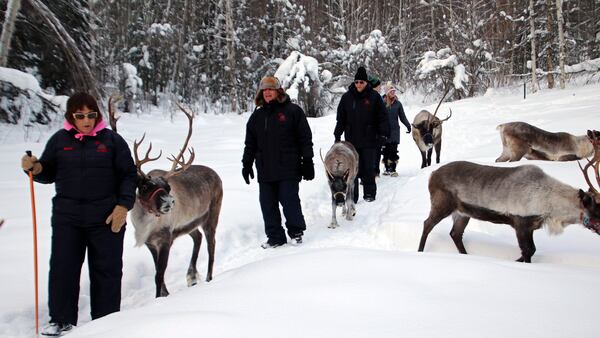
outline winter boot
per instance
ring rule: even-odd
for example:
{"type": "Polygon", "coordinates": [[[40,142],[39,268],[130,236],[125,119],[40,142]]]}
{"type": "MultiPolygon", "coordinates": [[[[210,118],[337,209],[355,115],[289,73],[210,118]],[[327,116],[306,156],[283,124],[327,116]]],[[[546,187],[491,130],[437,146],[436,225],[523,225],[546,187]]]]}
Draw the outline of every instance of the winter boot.
{"type": "Polygon", "coordinates": [[[281,246],[287,243],[285,242],[276,242],[269,240],[267,240],[267,242],[261,244],[261,246],[263,249],[274,248],[281,246]]]}
{"type": "Polygon", "coordinates": [[[396,171],[397,161],[388,161],[390,162],[389,166],[390,174],[392,177],[398,177],[398,173],[396,171]]]}
{"type": "Polygon", "coordinates": [[[71,324],[65,323],[50,323],[45,327],[44,327],[41,333],[42,337],[43,336],[59,337],[69,332],[73,327],[71,324]]]}
{"type": "Polygon", "coordinates": [[[301,244],[303,240],[302,239],[302,235],[300,234],[296,235],[295,235],[291,237],[291,243],[294,244],[301,244]]]}

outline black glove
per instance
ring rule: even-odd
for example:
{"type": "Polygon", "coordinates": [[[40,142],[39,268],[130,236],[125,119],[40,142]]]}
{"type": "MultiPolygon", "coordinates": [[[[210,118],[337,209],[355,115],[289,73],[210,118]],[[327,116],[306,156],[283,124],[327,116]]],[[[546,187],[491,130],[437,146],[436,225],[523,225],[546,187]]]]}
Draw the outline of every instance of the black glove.
{"type": "Polygon", "coordinates": [[[251,165],[247,166],[248,165],[244,165],[242,171],[242,175],[246,183],[246,184],[250,184],[250,179],[254,179],[254,175],[253,170],[251,165]]]}
{"type": "Polygon", "coordinates": [[[406,133],[408,134],[411,133],[411,128],[409,127],[406,133]]]}
{"type": "Polygon", "coordinates": [[[382,135],[380,135],[378,139],[379,141],[379,145],[381,146],[385,145],[387,141],[387,137],[382,135]]]}
{"type": "Polygon", "coordinates": [[[308,181],[314,179],[315,175],[314,166],[312,159],[307,159],[309,160],[304,160],[302,163],[301,171],[303,179],[308,181]]]}

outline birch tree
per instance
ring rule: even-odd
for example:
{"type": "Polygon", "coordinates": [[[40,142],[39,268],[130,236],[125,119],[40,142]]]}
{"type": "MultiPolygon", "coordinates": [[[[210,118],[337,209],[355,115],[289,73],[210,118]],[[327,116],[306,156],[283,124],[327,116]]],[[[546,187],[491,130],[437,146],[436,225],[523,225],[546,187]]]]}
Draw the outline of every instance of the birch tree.
{"type": "Polygon", "coordinates": [[[536,36],[535,27],[534,4],[534,0],[530,0],[529,5],[529,12],[530,30],[531,52],[531,63],[532,85],[532,91],[535,92],[539,89],[539,85],[537,77],[537,70],[536,61],[537,57],[536,53],[536,49],[535,34],[536,36]]]}
{"type": "Polygon", "coordinates": [[[557,20],[559,40],[559,58],[560,80],[560,88],[564,90],[566,81],[565,76],[565,66],[564,62],[565,56],[565,43],[563,27],[564,27],[564,20],[562,8],[563,0],[556,0],[557,14],[557,20]]]}
{"type": "Polygon", "coordinates": [[[8,53],[10,52],[11,43],[17,15],[21,6],[21,0],[8,0],[4,23],[2,29],[2,34],[0,37],[0,67],[6,67],[8,57],[8,53]]]}

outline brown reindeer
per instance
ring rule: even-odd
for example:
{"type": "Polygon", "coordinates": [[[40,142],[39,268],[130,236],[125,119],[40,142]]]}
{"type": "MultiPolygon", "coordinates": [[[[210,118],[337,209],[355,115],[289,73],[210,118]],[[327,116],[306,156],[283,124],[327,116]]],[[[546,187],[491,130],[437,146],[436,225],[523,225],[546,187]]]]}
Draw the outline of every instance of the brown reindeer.
{"type": "Polygon", "coordinates": [[[169,171],[153,170],[146,174],[140,169],[144,163],[158,159],[162,153],[152,159],[148,157],[152,147],[151,142],[144,159],[140,160],[138,156],[138,147],[143,141],[144,137],[138,142],[134,142],[134,150],[135,162],[138,169],[137,198],[131,213],[131,219],[135,228],[135,237],[138,246],[145,243],[152,255],[156,270],[156,297],[163,297],[169,294],[164,282],[164,276],[168,261],[170,249],[175,239],[183,235],[189,234],[193,241],[192,255],[187,273],[188,286],[195,285],[199,277],[196,268],[197,259],[203,236],[197,227],[201,227],[206,238],[208,253],[208,268],[206,278],[207,283],[212,277],[215,248],[215,236],[222,202],[223,192],[221,179],[214,170],[205,166],[191,164],[194,158],[194,150],[189,148],[190,158],[186,162],[184,156],[192,131],[193,114],[178,105],[189,119],[189,131],[183,147],[178,155],[170,158],[173,164],[169,171]]]}
{"type": "Polygon", "coordinates": [[[336,212],[337,206],[343,206],[342,213],[346,218],[346,220],[352,220],[356,213],[353,197],[355,179],[358,172],[359,164],[359,155],[352,144],[346,141],[335,142],[326,154],[325,159],[321,156],[326,172],[331,193],[332,205],[332,220],[328,228],[334,228],[338,227],[336,216],[336,212]]]}
{"type": "Polygon", "coordinates": [[[412,133],[413,139],[418,147],[422,157],[421,169],[431,165],[431,160],[433,148],[435,148],[436,154],[436,163],[440,163],[442,128],[442,124],[452,116],[452,110],[445,119],[441,120],[436,116],[438,109],[451,88],[448,84],[446,87],[447,88],[433,115],[428,110],[423,110],[416,115],[412,124],[412,133]]]}
{"type": "Polygon", "coordinates": [[[497,129],[500,133],[503,148],[502,153],[495,162],[518,161],[523,157],[530,160],[566,161],[578,160],[592,156],[594,150],[587,136],[588,135],[576,136],[563,132],[559,132],[555,133],[546,131],[524,122],[511,122],[498,125],[497,129]]]}
{"type": "Polygon", "coordinates": [[[599,170],[600,156],[600,133],[588,131],[588,136],[595,144],[596,153],[594,158],[581,170],[590,189],[586,192],[576,189],[557,180],[546,174],[537,166],[527,165],[510,168],[486,166],[462,161],[450,163],[441,167],[432,173],[429,182],[431,205],[429,216],[424,222],[423,231],[418,250],[423,252],[428,235],[434,226],[449,215],[453,216],[453,225],[450,234],[459,252],[463,254],[467,253],[462,240],[464,231],[471,217],[481,220],[495,223],[508,224],[515,229],[521,253],[520,262],[529,262],[536,249],[533,239],[533,231],[546,225],[549,232],[559,234],[569,224],[581,224],[600,235],[600,194],[591,183],[587,172],[590,167],[594,168],[596,180],[600,186],[599,170]]]}

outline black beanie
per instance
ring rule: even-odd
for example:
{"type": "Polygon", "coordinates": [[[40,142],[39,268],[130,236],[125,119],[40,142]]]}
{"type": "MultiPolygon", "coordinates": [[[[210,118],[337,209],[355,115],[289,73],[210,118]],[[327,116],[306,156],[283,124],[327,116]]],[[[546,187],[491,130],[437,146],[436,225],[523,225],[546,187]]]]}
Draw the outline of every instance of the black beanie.
{"type": "Polygon", "coordinates": [[[368,76],[365,68],[361,66],[360,66],[357,71],[355,75],[354,80],[359,80],[368,81],[368,76]]]}

